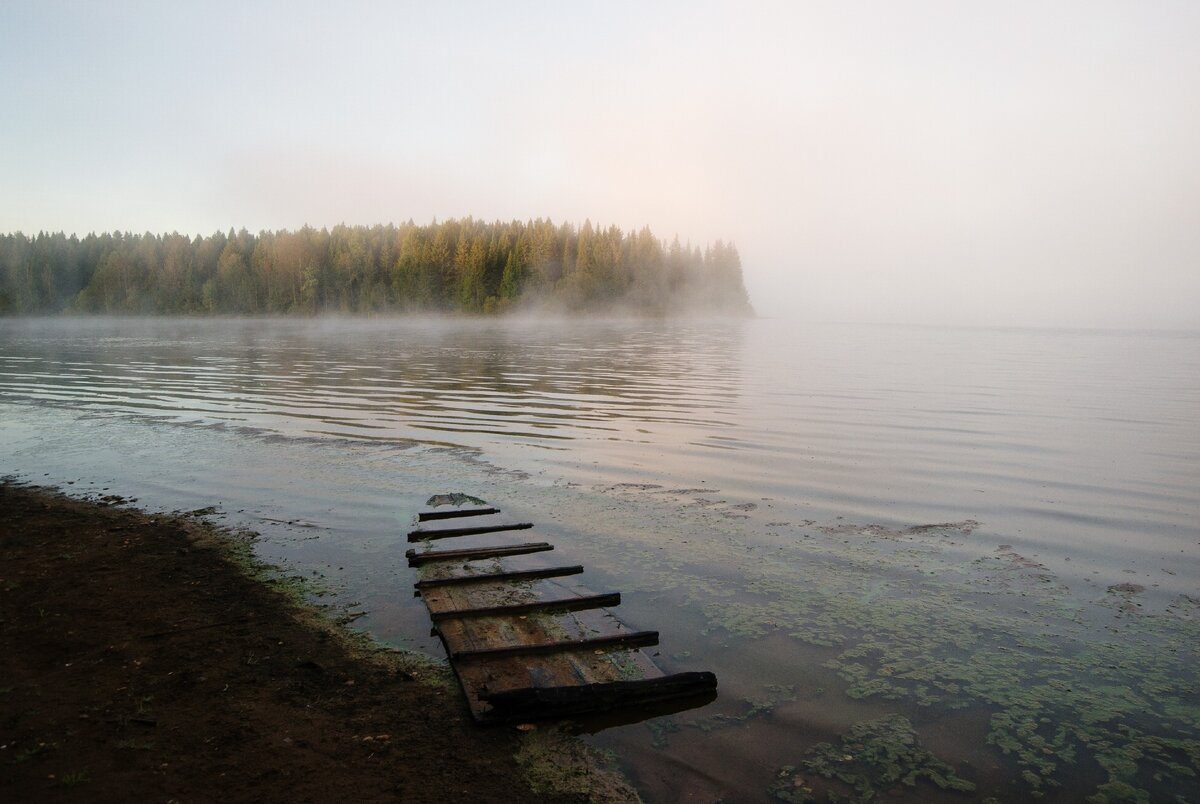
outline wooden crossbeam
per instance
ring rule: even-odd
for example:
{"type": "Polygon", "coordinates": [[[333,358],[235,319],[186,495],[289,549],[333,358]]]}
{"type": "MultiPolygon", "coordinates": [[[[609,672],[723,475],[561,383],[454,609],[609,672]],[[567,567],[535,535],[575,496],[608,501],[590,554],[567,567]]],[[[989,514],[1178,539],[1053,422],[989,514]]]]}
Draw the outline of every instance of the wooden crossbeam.
{"type": "Polygon", "coordinates": [[[596,683],[576,686],[528,687],[491,693],[485,692],[478,696],[493,707],[487,714],[488,720],[510,722],[536,718],[563,717],[579,713],[705,694],[714,695],[717,685],[716,676],[710,672],[685,672],[654,678],[596,683]]]}
{"type": "Polygon", "coordinates": [[[659,634],[655,631],[640,631],[623,634],[541,643],[515,645],[492,648],[469,649],[453,652],[450,657],[452,661],[565,652],[604,647],[643,647],[657,645],[659,641],[659,634]]]}
{"type": "Polygon", "coordinates": [[[620,605],[621,593],[602,594],[497,606],[437,611],[430,611],[431,619],[436,622],[447,619],[493,616],[505,616],[518,615],[536,612],[558,612],[575,611],[620,605]]]}
{"type": "Polygon", "coordinates": [[[467,575],[433,579],[427,579],[416,582],[415,587],[420,590],[452,585],[462,585],[498,581],[520,581],[580,574],[584,571],[583,565],[574,565],[548,568],[467,575]]]}
{"type": "Polygon", "coordinates": [[[414,550],[408,550],[405,555],[410,566],[417,566],[434,561],[447,560],[467,560],[525,554],[553,550],[553,545],[546,542],[537,542],[515,545],[452,550],[432,551],[418,553],[414,550]]]}
{"type": "Polygon", "coordinates": [[[409,542],[447,538],[515,530],[529,529],[533,527],[533,523],[512,523],[505,524],[471,527],[439,529],[433,530],[419,529],[408,532],[407,537],[409,542]]]}
{"type": "Polygon", "coordinates": [[[418,521],[424,521],[439,520],[462,517],[466,517],[488,515],[500,513],[500,509],[492,507],[486,508],[462,509],[454,509],[442,511],[427,511],[418,513],[418,521]]]}

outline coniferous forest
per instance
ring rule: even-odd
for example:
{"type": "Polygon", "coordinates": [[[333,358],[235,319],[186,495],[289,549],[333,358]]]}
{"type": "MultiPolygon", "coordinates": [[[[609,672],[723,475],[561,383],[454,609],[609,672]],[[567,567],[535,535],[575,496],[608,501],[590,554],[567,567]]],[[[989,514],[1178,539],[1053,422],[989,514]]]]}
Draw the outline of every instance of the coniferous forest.
{"type": "Polygon", "coordinates": [[[466,217],[427,225],[340,226],[254,233],[244,230],[194,238],[179,234],[92,233],[82,238],[55,233],[0,235],[0,315],[106,314],[127,315],[230,315],[436,313],[490,314],[523,310],[668,315],[687,313],[747,316],[751,311],[735,246],[718,241],[703,249],[657,239],[647,227],[635,232],[538,220],[489,223],[466,217]]]}

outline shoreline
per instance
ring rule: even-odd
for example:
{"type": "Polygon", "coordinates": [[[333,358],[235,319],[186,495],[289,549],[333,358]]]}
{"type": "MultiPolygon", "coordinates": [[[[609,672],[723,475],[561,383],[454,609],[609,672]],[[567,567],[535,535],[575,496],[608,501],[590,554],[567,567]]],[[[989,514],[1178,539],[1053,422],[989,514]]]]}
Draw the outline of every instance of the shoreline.
{"type": "Polygon", "coordinates": [[[0,483],[0,793],[5,800],[91,801],[200,799],[322,801],[352,796],[360,801],[527,800],[567,802],[638,800],[630,787],[614,772],[603,768],[582,742],[546,724],[528,731],[475,727],[447,670],[421,657],[378,646],[338,625],[253,555],[246,539],[190,516],[151,514],[122,505],[120,498],[85,502],[62,492],[3,479],[0,483]]]}

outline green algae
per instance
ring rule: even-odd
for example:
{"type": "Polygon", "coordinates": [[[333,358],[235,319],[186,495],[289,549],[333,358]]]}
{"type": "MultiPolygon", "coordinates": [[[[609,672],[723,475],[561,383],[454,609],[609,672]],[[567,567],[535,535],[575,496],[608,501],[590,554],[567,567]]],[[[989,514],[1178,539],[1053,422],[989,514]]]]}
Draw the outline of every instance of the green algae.
{"type": "MultiPolygon", "coordinates": [[[[523,734],[519,749],[515,756],[534,792],[541,798],[560,800],[596,802],[600,804],[633,803],[641,801],[639,797],[618,772],[612,769],[612,758],[590,748],[562,729],[551,726],[531,730],[523,734]]],[[[504,791],[497,791],[499,797],[504,791]]]]}
{"type": "MultiPolygon", "coordinates": [[[[1185,621],[1156,619],[1119,631],[1119,638],[1095,639],[1095,634],[1056,619],[1054,612],[1027,615],[1020,623],[985,614],[971,617],[954,610],[954,623],[912,601],[893,601],[887,618],[872,618],[857,641],[826,664],[847,682],[846,694],[853,698],[878,698],[949,709],[983,705],[993,710],[987,742],[1016,761],[1030,793],[1059,785],[1063,769],[1077,763],[1080,753],[1089,753],[1109,775],[1109,779],[1142,790],[1155,755],[1142,751],[1125,763],[1115,763],[1102,752],[1128,757],[1131,749],[1149,740],[1172,741],[1194,737],[1198,732],[1192,675],[1200,633],[1185,621]],[[1041,626],[1042,634],[1019,631],[1031,625],[1041,626]],[[913,627],[924,621],[926,631],[913,627]]],[[[1185,754],[1165,768],[1165,775],[1177,783],[1200,768],[1194,755],[1185,754]]],[[[929,594],[924,601],[945,605],[946,594],[929,594]]]]}
{"type": "Polygon", "coordinates": [[[466,505],[479,506],[487,506],[486,502],[480,498],[460,492],[433,495],[427,499],[426,505],[432,508],[444,505],[459,507],[466,505]]]}
{"type": "MultiPolygon", "coordinates": [[[[1107,783],[1124,785],[1142,796],[1156,755],[1132,750],[1147,740],[1175,741],[1195,737],[1200,730],[1193,672],[1200,636],[1194,621],[1168,616],[1139,616],[1136,623],[1108,624],[1103,638],[1084,624],[1088,619],[1062,599],[1062,588],[1040,578],[1034,588],[1022,577],[1021,594],[1036,601],[1013,615],[966,605],[973,591],[951,584],[918,583],[903,597],[871,596],[872,606],[857,606],[840,595],[824,595],[820,604],[798,599],[796,615],[805,625],[788,633],[811,644],[848,646],[826,664],[847,682],[846,694],[853,698],[877,698],[950,709],[982,705],[994,709],[987,741],[1016,760],[1030,794],[1060,784],[1061,771],[1087,752],[1109,773],[1107,783]],[[1122,764],[1112,762],[1113,751],[1130,759],[1122,764]],[[815,611],[819,604],[837,610],[815,611]]],[[[1183,751],[1183,756],[1159,770],[1162,790],[1182,784],[1200,769],[1196,756],[1183,751]]],[[[779,603],[795,600],[796,592],[775,585],[770,591],[776,607],[771,616],[780,618],[779,603]]],[[[734,620],[735,627],[745,630],[746,611],[734,620]]]]}
{"type": "MultiPolygon", "coordinates": [[[[977,521],[913,526],[781,524],[773,513],[738,521],[719,518],[716,506],[696,506],[688,495],[701,491],[595,488],[591,492],[569,489],[569,509],[582,536],[574,544],[584,564],[632,581],[629,593],[680,612],[707,644],[735,651],[761,640],[790,640],[813,683],[834,695],[875,705],[881,713],[927,709],[934,721],[960,710],[971,731],[961,734],[976,750],[990,748],[1007,786],[979,792],[1023,799],[1058,793],[1108,800],[1173,800],[1181,793],[1196,801],[1198,759],[1183,748],[1166,748],[1170,762],[1136,746],[1144,739],[1186,743],[1200,737],[1200,695],[1194,669],[1200,659],[1200,597],[1185,595],[1157,606],[1136,585],[1063,577],[990,534],[977,521]],[[1135,797],[1118,799],[1115,792],[1127,787],[1135,797]],[[599,534],[592,523],[600,517],[608,524],[599,534]]],[[[763,715],[743,720],[754,705],[740,702],[731,714],[697,720],[712,730],[744,727],[750,735],[763,715]]],[[[657,745],[693,724],[682,718],[650,727],[657,745]]],[[[796,679],[795,664],[781,664],[762,680],[787,683],[796,679]]],[[[562,511],[549,499],[547,512],[562,511]]],[[[703,654],[690,644],[692,660],[703,654]]]]}
{"type": "Polygon", "coordinates": [[[799,697],[793,685],[764,685],[765,695],[759,698],[743,698],[738,702],[740,711],[735,713],[720,713],[701,718],[682,721],[673,716],[658,718],[646,721],[645,725],[651,735],[653,747],[662,748],[667,745],[669,735],[680,732],[685,728],[708,732],[727,727],[740,725],[750,721],[770,716],[780,704],[795,701],[799,697]]]}
{"type": "Polygon", "coordinates": [[[759,698],[745,698],[740,701],[741,712],[733,714],[721,713],[689,721],[686,725],[706,732],[727,726],[736,725],[771,715],[779,704],[795,701],[798,697],[793,686],[766,685],[766,696],[759,698]]]}
{"type": "Polygon", "coordinates": [[[620,651],[613,651],[608,654],[609,660],[616,669],[621,680],[636,680],[646,677],[642,667],[631,655],[626,652],[620,651]]]}
{"type": "MultiPolygon", "coordinates": [[[[775,799],[793,803],[817,800],[810,778],[817,776],[835,781],[853,790],[852,801],[867,802],[874,800],[881,790],[899,785],[914,788],[923,780],[945,790],[968,792],[975,790],[975,784],[957,775],[952,767],[921,746],[911,722],[901,715],[895,714],[854,725],[835,742],[821,742],[806,753],[798,766],[807,777],[796,774],[797,766],[785,766],[779,770],[770,792],[775,799]]],[[[827,801],[839,800],[841,794],[835,789],[826,790],[827,801]]]]}
{"type": "Polygon", "coordinates": [[[668,744],[669,735],[680,732],[683,727],[678,720],[672,717],[663,717],[646,721],[645,725],[651,736],[651,745],[657,749],[664,749],[668,744]]]}
{"type": "MultiPolygon", "coordinates": [[[[197,532],[196,541],[198,545],[215,547],[246,576],[275,589],[295,604],[316,606],[319,598],[331,596],[335,591],[322,576],[313,571],[313,575],[305,575],[280,564],[271,563],[260,558],[255,551],[255,545],[261,537],[253,531],[228,527],[214,523],[199,515],[208,512],[208,508],[195,511],[197,532]]],[[[358,604],[351,602],[339,605],[331,614],[336,615],[339,610],[343,615],[358,604]]]]}
{"type": "MultiPolygon", "coordinates": [[[[1200,705],[1194,678],[1200,632],[1189,600],[1177,600],[1162,614],[1147,614],[1127,604],[1139,587],[1115,584],[1101,600],[1081,599],[1043,565],[1004,545],[989,554],[954,565],[925,544],[896,545],[896,540],[936,536],[935,529],[920,527],[881,535],[868,530],[858,539],[832,546],[817,539],[798,540],[792,550],[756,556],[737,564],[745,579],[736,584],[705,576],[698,553],[708,549],[712,562],[732,559],[720,538],[694,546],[688,562],[634,545],[625,557],[641,565],[637,570],[658,590],[700,610],[709,624],[707,633],[741,641],[783,633],[801,643],[837,651],[824,665],[843,680],[848,698],[911,704],[940,711],[983,707],[991,713],[986,742],[1014,763],[1028,795],[1036,796],[1079,777],[1079,767],[1097,764],[1107,775],[1095,794],[1111,796],[1123,784],[1139,795],[1185,787],[1200,769],[1196,756],[1178,748],[1170,764],[1157,761],[1153,752],[1133,750],[1145,740],[1188,741],[1200,736],[1200,705]],[[1111,757],[1138,754],[1123,764],[1111,757]]],[[[727,714],[698,721],[711,730],[744,722],[727,714]]],[[[657,726],[656,742],[670,733],[657,726]]]]}

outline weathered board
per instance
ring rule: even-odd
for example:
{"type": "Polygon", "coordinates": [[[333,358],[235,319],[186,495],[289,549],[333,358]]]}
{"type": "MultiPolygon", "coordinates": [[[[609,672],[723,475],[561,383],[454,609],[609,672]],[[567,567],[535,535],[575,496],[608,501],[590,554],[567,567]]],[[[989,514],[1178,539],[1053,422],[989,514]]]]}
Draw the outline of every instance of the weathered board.
{"type": "Polygon", "coordinates": [[[634,708],[661,701],[707,703],[715,696],[716,678],[710,671],[665,675],[640,648],[658,643],[658,632],[633,630],[608,610],[620,602],[619,592],[596,594],[556,580],[583,572],[582,566],[520,566],[508,562],[530,561],[526,556],[554,549],[547,542],[519,543],[512,541],[514,532],[534,527],[529,523],[506,523],[497,517],[502,512],[477,498],[459,494],[434,495],[414,518],[418,526],[407,535],[410,542],[424,542],[424,548],[407,551],[409,565],[420,568],[416,591],[422,596],[475,719],[481,723],[501,723],[579,715],[592,712],[634,708]],[[432,542],[446,538],[468,539],[483,536],[487,540],[460,549],[433,549],[432,542]],[[437,527],[439,520],[457,520],[452,527],[437,527]],[[472,517],[470,526],[458,526],[461,517],[472,517]]]}

